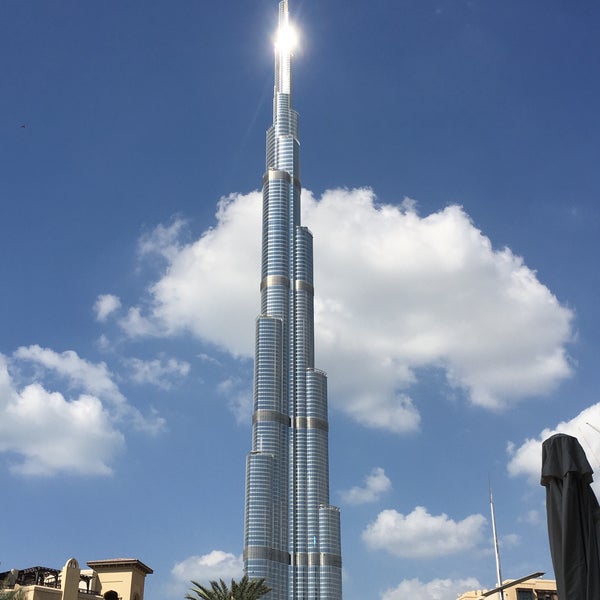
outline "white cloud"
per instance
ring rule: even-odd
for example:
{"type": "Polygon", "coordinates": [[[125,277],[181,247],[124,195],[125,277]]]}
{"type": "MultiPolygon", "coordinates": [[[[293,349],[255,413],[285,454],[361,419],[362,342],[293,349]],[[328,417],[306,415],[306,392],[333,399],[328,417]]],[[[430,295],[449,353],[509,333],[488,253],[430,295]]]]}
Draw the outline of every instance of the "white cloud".
{"type": "Polygon", "coordinates": [[[164,419],[155,416],[151,417],[146,417],[135,408],[129,404],[113,380],[112,375],[104,362],[94,364],[79,357],[75,351],[67,351],[59,353],[47,348],[43,348],[38,345],[34,345],[27,347],[20,347],[13,354],[14,360],[28,361],[37,366],[39,370],[36,374],[36,380],[43,380],[47,372],[52,372],[66,379],[71,389],[80,389],[84,392],[95,396],[111,405],[111,413],[115,419],[129,421],[138,429],[152,433],[156,433],[164,428],[164,419]]]}
{"type": "Polygon", "coordinates": [[[403,580],[396,588],[386,590],[381,596],[381,600],[453,600],[458,596],[468,591],[481,589],[481,585],[477,579],[473,578],[467,578],[454,580],[448,579],[435,579],[429,582],[422,582],[418,579],[403,580]]]}
{"type": "MultiPolygon", "coordinates": [[[[585,451],[589,462],[593,466],[600,466],[600,435],[589,423],[596,427],[600,427],[600,402],[587,408],[570,420],[561,422],[553,428],[547,428],[542,431],[537,438],[528,439],[517,448],[513,442],[508,445],[507,452],[511,458],[508,464],[508,471],[511,476],[526,475],[532,484],[539,485],[541,476],[542,452],[542,444],[545,439],[557,433],[564,433],[577,438],[585,451]]],[[[595,486],[599,486],[600,482],[595,482],[595,486]]]]}
{"type": "Polygon", "coordinates": [[[467,550],[476,546],[481,540],[486,519],[480,514],[471,515],[460,521],[454,521],[445,514],[434,516],[428,513],[426,508],[418,506],[406,516],[392,509],[381,511],[375,521],[367,526],[362,535],[363,539],[371,549],[382,549],[403,558],[430,558],[449,555],[467,550]]]}
{"type": "Polygon", "coordinates": [[[109,315],[113,313],[121,307],[121,301],[117,296],[109,294],[102,295],[99,295],[94,305],[94,309],[96,314],[96,319],[102,322],[106,321],[109,315]]]}
{"type": "Polygon", "coordinates": [[[222,366],[220,362],[215,358],[205,353],[200,353],[198,356],[201,362],[205,362],[216,366],[222,366]]]}
{"type": "Polygon", "coordinates": [[[135,383],[152,385],[162,389],[168,390],[172,388],[175,380],[180,379],[187,376],[190,370],[190,364],[185,361],[180,361],[174,358],[170,358],[166,360],[159,358],[146,361],[136,358],[130,358],[125,361],[125,363],[131,371],[130,376],[135,383]]]}
{"type": "Polygon", "coordinates": [[[96,340],[96,344],[97,348],[103,352],[108,352],[111,348],[111,343],[108,337],[104,334],[103,334],[96,340]]]}
{"type": "Polygon", "coordinates": [[[141,237],[138,244],[138,252],[141,256],[157,254],[163,257],[168,261],[174,260],[177,256],[181,248],[179,239],[186,225],[186,220],[179,218],[175,218],[169,226],[159,225],[152,230],[141,237]]]}
{"type": "Polygon", "coordinates": [[[188,583],[191,579],[205,585],[210,581],[221,579],[227,581],[231,579],[239,579],[243,574],[243,561],[241,556],[237,556],[220,550],[214,550],[209,553],[201,556],[192,556],[187,558],[180,562],[176,563],[171,572],[174,577],[179,581],[188,583]]]}
{"type": "Polygon", "coordinates": [[[136,328],[143,334],[144,328],[158,330],[170,334],[187,331],[230,352],[236,356],[249,356],[252,351],[253,322],[259,310],[258,280],[259,276],[260,214],[256,205],[261,205],[260,194],[254,193],[245,196],[231,196],[218,202],[217,226],[208,230],[194,243],[181,246],[158,227],[150,238],[160,240],[153,245],[145,243],[170,261],[165,275],[152,286],[153,310],[145,320],[139,309],[131,314],[126,332],[137,331],[132,325],[141,321],[145,324],[136,328]]]}
{"type": "MultiPolygon", "coordinates": [[[[461,207],[453,206],[421,218],[415,211],[413,202],[407,201],[400,206],[378,204],[370,189],[328,190],[318,202],[307,190],[303,194],[303,220],[315,235],[315,303],[317,367],[328,371],[332,404],[367,426],[399,432],[416,430],[421,418],[408,392],[422,366],[443,369],[449,385],[465,390],[472,403],[492,409],[504,409],[519,401],[551,391],[571,373],[565,346],[571,340],[572,311],[562,306],[521,259],[506,248],[494,251],[490,241],[475,227],[461,207]]],[[[177,241],[182,229],[179,221],[167,228],[160,226],[143,241],[143,253],[158,252],[168,263],[163,276],[151,286],[146,310],[133,306],[122,325],[130,335],[172,335],[186,331],[239,357],[253,355],[253,323],[259,309],[260,213],[262,201],[259,191],[244,195],[233,195],[218,202],[217,223],[192,244],[177,241]]]]}
{"type": "Polygon", "coordinates": [[[532,509],[526,512],[523,516],[519,518],[519,521],[527,523],[531,525],[536,525],[541,522],[541,518],[540,511],[532,509]]]}
{"type": "MultiPolygon", "coordinates": [[[[321,327],[330,325],[331,348],[353,348],[352,355],[360,355],[364,338],[368,364],[375,372],[367,374],[368,383],[375,383],[379,375],[389,382],[386,397],[402,383],[410,384],[416,367],[437,366],[445,368],[449,383],[467,390],[473,403],[491,408],[500,408],[527,396],[546,392],[570,372],[563,346],[570,337],[571,312],[561,307],[549,291],[510,249],[494,251],[489,240],[473,224],[460,207],[452,206],[422,218],[407,205],[403,209],[387,205],[377,206],[371,190],[337,191],[325,193],[321,202],[307,201],[307,222],[315,234],[315,253],[317,257],[317,292],[324,300],[333,299],[338,305],[316,306],[321,327]]],[[[357,375],[346,382],[348,387],[357,383],[364,372],[351,371],[357,375]]]]}
{"type": "Polygon", "coordinates": [[[81,358],[73,351],[67,351],[59,353],[47,348],[43,348],[38,345],[32,345],[27,347],[20,347],[14,352],[13,357],[23,361],[29,361],[66,378],[72,387],[81,387],[86,391],[110,400],[114,405],[121,405],[125,404],[125,399],[114,382],[106,364],[102,362],[97,364],[93,364],[81,358]]]}
{"type": "Polygon", "coordinates": [[[233,414],[237,423],[240,424],[249,423],[252,412],[252,396],[251,392],[246,385],[240,378],[235,377],[231,377],[218,383],[217,391],[227,399],[228,407],[233,414]]]}
{"type": "Polygon", "coordinates": [[[25,475],[47,476],[62,472],[84,475],[106,475],[111,473],[110,463],[124,447],[124,436],[114,428],[111,416],[97,397],[83,393],[73,400],[67,400],[60,392],[49,392],[38,383],[32,383],[19,390],[10,376],[6,358],[0,355],[0,452],[8,453],[12,460],[11,471],[25,475]]]}
{"type": "Polygon", "coordinates": [[[157,336],[165,333],[159,327],[156,319],[152,320],[143,316],[140,308],[136,307],[131,307],[127,312],[126,316],[119,320],[119,324],[126,334],[131,337],[150,336],[157,336]]]}
{"type": "Polygon", "coordinates": [[[380,467],[375,467],[365,479],[365,487],[354,486],[349,490],[341,491],[342,500],[348,504],[363,504],[373,502],[379,499],[381,494],[391,489],[391,481],[386,475],[384,469],[380,467]]]}
{"type": "MultiPolygon", "coordinates": [[[[129,425],[154,434],[164,428],[164,420],[154,415],[147,417],[129,403],[115,382],[112,374],[105,363],[92,363],[80,357],[73,351],[59,352],[33,345],[17,348],[10,360],[0,354],[0,452],[7,453],[12,461],[11,470],[28,475],[52,475],[59,472],[89,475],[104,475],[112,473],[111,464],[116,456],[124,447],[124,434],[117,428],[129,425]],[[27,366],[33,366],[33,372],[27,372],[27,366]]],[[[183,375],[189,368],[188,364],[170,360],[156,366],[155,381],[164,383],[166,377],[172,374],[183,375]]],[[[136,376],[143,378],[143,369],[138,365],[136,376]]]]}
{"type": "Polygon", "coordinates": [[[499,542],[499,545],[506,548],[519,545],[521,542],[521,535],[514,533],[513,533],[502,536],[499,542]]]}

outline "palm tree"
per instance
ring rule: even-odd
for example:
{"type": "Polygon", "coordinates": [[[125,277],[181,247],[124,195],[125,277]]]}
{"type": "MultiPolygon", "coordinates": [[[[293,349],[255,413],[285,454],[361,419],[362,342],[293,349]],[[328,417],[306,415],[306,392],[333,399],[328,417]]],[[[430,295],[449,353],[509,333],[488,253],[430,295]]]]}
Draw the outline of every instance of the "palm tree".
{"type": "Polygon", "coordinates": [[[251,579],[246,575],[238,582],[231,580],[231,586],[229,586],[222,580],[210,582],[210,589],[193,580],[191,582],[194,586],[185,597],[188,600],[258,600],[272,589],[265,584],[265,579],[251,579]]]}
{"type": "Polygon", "coordinates": [[[251,579],[246,574],[239,582],[231,581],[231,596],[232,600],[258,600],[263,596],[270,592],[271,588],[265,584],[265,580],[263,578],[259,579],[251,579]]]}

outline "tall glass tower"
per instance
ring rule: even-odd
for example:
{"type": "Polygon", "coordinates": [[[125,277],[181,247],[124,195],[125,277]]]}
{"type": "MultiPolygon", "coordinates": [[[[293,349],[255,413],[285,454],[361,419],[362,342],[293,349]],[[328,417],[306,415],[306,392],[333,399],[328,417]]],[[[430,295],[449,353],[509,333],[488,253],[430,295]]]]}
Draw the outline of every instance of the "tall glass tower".
{"type": "Polygon", "coordinates": [[[270,600],[341,600],[341,558],[339,509],[329,504],[327,376],[314,367],[313,275],[312,233],[300,223],[300,179],[298,117],[292,106],[292,61],[294,34],[289,18],[288,0],[279,2],[279,22],[275,47],[275,76],[272,126],[267,130],[266,151],[266,172],[263,178],[261,313],[256,322],[252,449],[247,458],[244,552],[244,572],[252,578],[264,578],[273,591],[266,597],[270,600]]]}

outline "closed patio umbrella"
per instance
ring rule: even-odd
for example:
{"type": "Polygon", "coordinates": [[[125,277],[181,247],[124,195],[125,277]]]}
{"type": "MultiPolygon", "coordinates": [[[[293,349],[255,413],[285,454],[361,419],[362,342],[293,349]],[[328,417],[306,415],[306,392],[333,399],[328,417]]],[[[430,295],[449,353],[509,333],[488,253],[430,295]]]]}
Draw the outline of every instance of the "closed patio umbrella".
{"type": "Polygon", "coordinates": [[[549,541],[559,600],[600,600],[600,506],[590,486],[593,471],[580,444],[576,438],[565,434],[556,434],[544,441],[542,447],[542,461],[541,484],[546,487],[546,503],[549,541]]]}

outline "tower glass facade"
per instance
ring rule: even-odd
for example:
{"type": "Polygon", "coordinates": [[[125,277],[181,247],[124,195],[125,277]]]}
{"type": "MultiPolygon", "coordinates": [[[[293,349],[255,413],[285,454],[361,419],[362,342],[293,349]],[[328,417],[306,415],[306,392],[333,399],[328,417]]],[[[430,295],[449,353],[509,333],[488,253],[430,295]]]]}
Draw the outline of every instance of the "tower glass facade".
{"type": "Polygon", "coordinates": [[[289,18],[288,0],[279,2],[279,23],[275,48],[275,77],[272,126],[267,130],[266,153],[266,172],[263,178],[262,261],[260,290],[261,313],[256,322],[252,449],[247,457],[244,550],[244,573],[253,578],[264,578],[272,590],[265,598],[269,600],[341,600],[340,510],[329,504],[327,377],[314,367],[313,270],[312,233],[300,223],[300,178],[298,116],[292,105],[292,73],[293,31],[289,18]]]}

